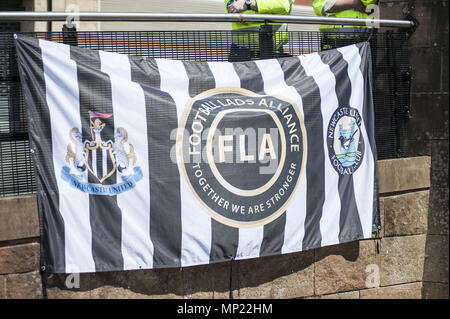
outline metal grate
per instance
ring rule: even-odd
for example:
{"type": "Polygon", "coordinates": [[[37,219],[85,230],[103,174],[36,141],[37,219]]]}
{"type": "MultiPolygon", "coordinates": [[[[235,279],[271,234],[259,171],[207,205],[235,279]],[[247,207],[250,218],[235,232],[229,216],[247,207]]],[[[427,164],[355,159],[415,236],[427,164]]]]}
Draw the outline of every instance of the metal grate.
{"type": "MultiPolygon", "coordinates": [[[[228,61],[230,53],[230,47],[233,40],[231,31],[159,31],[75,32],[70,30],[66,32],[38,33],[28,33],[28,35],[87,48],[143,56],[194,61],[228,61]]],[[[377,32],[369,38],[372,45],[376,141],[379,160],[402,156],[401,142],[405,139],[405,125],[409,112],[409,92],[410,80],[408,58],[407,33],[377,32]]],[[[0,196],[8,196],[35,192],[35,183],[29,148],[27,125],[17,68],[15,50],[11,32],[0,32],[0,196]]],[[[368,33],[337,36],[332,41],[325,39],[323,33],[308,31],[290,31],[288,35],[288,41],[281,53],[272,51],[272,34],[242,33],[241,37],[248,37],[249,41],[258,37],[261,48],[261,58],[277,57],[286,54],[297,55],[320,51],[327,48],[346,45],[369,39],[368,33]],[[264,46],[264,36],[269,36],[270,46],[264,46]]],[[[256,57],[250,52],[247,56],[241,56],[240,60],[248,60],[256,57]]]]}

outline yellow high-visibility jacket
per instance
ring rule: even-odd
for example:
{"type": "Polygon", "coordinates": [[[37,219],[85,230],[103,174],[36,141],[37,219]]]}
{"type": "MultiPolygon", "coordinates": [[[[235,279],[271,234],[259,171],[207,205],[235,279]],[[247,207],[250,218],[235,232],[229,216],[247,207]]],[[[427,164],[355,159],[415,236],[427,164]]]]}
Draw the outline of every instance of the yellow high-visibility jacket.
{"type": "MultiPolygon", "coordinates": [[[[345,10],[338,12],[326,12],[326,7],[331,8],[337,0],[313,0],[312,6],[317,16],[326,16],[344,18],[357,18],[364,19],[368,18],[368,14],[353,9],[345,10]]],[[[349,25],[321,25],[318,29],[332,29],[348,27],[356,27],[349,25]]],[[[361,0],[361,3],[366,7],[371,4],[377,4],[378,0],[361,0]]],[[[366,25],[362,27],[367,27],[366,25]]]]}
{"type": "MultiPolygon", "coordinates": [[[[259,51],[259,38],[257,32],[253,33],[246,33],[253,31],[260,31],[260,26],[265,23],[249,22],[232,22],[232,31],[244,31],[242,35],[238,35],[238,32],[233,33],[233,43],[241,47],[247,47],[256,51],[259,51]]],[[[251,10],[247,10],[241,13],[243,14],[268,14],[289,15],[291,12],[293,0],[257,0],[258,11],[251,10]]],[[[274,37],[274,48],[277,49],[288,41],[287,24],[279,23],[268,23],[273,25],[274,37]]],[[[225,0],[225,10],[228,14],[227,5],[230,0],[225,0]]]]}

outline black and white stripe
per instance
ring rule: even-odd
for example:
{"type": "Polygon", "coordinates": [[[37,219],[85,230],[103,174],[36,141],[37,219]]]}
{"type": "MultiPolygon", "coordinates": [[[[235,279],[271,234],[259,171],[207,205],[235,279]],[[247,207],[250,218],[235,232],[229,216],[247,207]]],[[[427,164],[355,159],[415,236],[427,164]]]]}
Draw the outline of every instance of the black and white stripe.
{"type": "MultiPolygon", "coordinates": [[[[221,223],[211,218],[211,237],[210,260],[211,263],[220,261],[229,260],[235,258],[238,242],[238,229],[221,223]]],[[[183,65],[189,80],[189,96],[192,98],[204,91],[218,87],[216,84],[216,78],[226,78],[227,74],[223,74],[214,76],[210,68],[206,62],[192,63],[185,62],[183,65]],[[202,73],[201,77],[197,76],[202,73]]]]}
{"type": "MultiPolygon", "coordinates": [[[[123,269],[124,263],[122,253],[122,214],[116,196],[106,196],[90,194],[87,201],[80,199],[79,203],[83,205],[88,203],[88,207],[80,207],[83,211],[88,213],[90,221],[92,244],[92,254],[95,264],[95,270],[100,271],[110,269],[123,269]]],[[[103,72],[99,51],[82,52],[75,47],[70,47],[70,64],[76,66],[76,73],[79,93],[78,116],[74,118],[80,121],[83,140],[92,140],[90,125],[90,111],[95,111],[103,113],[113,113],[112,88],[109,75],[103,72]]],[[[102,132],[102,137],[105,141],[114,139],[114,118],[108,118],[103,121],[106,125],[102,132]]],[[[61,138],[67,135],[70,129],[61,127],[55,130],[61,138]]],[[[86,171],[89,183],[98,183],[97,177],[86,171]]],[[[117,177],[115,172],[104,184],[116,184],[117,177]]],[[[71,190],[71,196],[66,199],[70,202],[77,193],[75,190],[71,190]]],[[[91,166],[97,166],[94,156],[91,166]]],[[[64,146],[60,145],[61,151],[64,151],[64,146]]],[[[66,79],[61,83],[68,83],[66,79]]],[[[55,110],[59,104],[55,103],[55,110]]],[[[102,154],[97,152],[98,157],[102,154]]]]}
{"type": "MultiPolygon", "coordinates": [[[[381,227],[379,207],[379,190],[377,160],[377,156],[375,138],[375,123],[373,113],[373,107],[372,70],[372,64],[371,47],[369,42],[357,45],[359,48],[359,55],[361,60],[360,67],[360,73],[358,77],[360,85],[363,80],[363,92],[365,92],[363,99],[363,117],[366,130],[373,159],[373,163],[374,167],[373,172],[373,200],[372,198],[373,210],[372,231],[379,231],[381,227]],[[361,79],[361,75],[365,75],[362,80],[361,79]]],[[[368,199],[369,203],[371,200],[369,197],[368,199]]],[[[365,226],[363,230],[366,230],[365,226]]]]}
{"type": "MultiPolygon", "coordinates": [[[[226,237],[232,243],[227,250],[229,255],[232,253],[231,258],[238,259],[246,258],[242,256],[250,256],[255,257],[259,256],[259,252],[263,236],[262,227],[232,229],[230,226],[222,225],[215,221],[216,227],[217,238],[215,242],[217,247],[221,236],[228,230],[232,230],[226,237]]],[[[239,67],[230,63],[213,62],[209,62],[208,65],[215,79],[215,85],[217,88],[224,87],[239,87],[248,88],[245,83],[246,79],[244,75],[246,70],[239,72],[239,67]]],[[[238,64],[242,67],[245,67],[244,64],[238,64]]]]}
{"type": "MultiPolygon", "coordinates": [[[[341,202],[341,206],[339,223],[340,227],[339,232],[339,242],[344,242],[348,241],[357,234],[357,236],[362,236],[362,231],[361,222],[359,218],[358,208],[356,202],[353,179],[353,175],[339,175],[338,190],[341,202]]],[[[335,89],[338,101],[338,107],[346,107],[350,106],[350,99],[352,95],[352,84],[349,76],[348,69],[349,67],[347,61],[342,58],[330,57],[329,54],[322,54],[321,59],[329,65],[331,71],[336,79],[336,89],[335,89]]],[[[338,55],[343,55],[338,49],[338,55]]]]}
{"type": "MultiPolygon", "coordinates": [[[[348,74],[351,84],[351,93],[349,101],[350,106],[357,109],[363,117],[361,130],[365,144],[365,156],[374,160],[370,161],[363,161],[361,165],[353,175],[353,180],[356,204],[358,208],[358,218],[355,217],[355,223],[358,219],[361,224],[354,227],[361,227],[361,238],[367,238],[371,236],[373,220],[371,215],[362,213],[365,211],[370,211],[374,210],[374,202],[379,197],[373,195],[377,193],[375,177],[376,163],[375,145],[373,131],[374,133],[373,117],[367,115],[367,104],[366,99],[370,99],[370,104],[373,105],[372,101],[372,96],[369,91],[368,97],[364,97],[366,90],[371,86],[366,86],[364,78],[361,71],[362,59],[360,53],[360,49],[356,45],[338,49],[347,63],[348,67],[348,74]],[[366,185],[371,185],[372,187],[367,189],[366,185]],[[368,129],[367,125],[371,126],[368,129]]],[[[369,57],[365,64],[371,61],[369,43],[359,45],[366,48],[369,57]]],[[[351,228],[351,232],[348,236],[352,241],[355,236],[355,230],[351,228]]]]}
{"type": "Polygon", "coordinates": [[[175,139],[171,140],[169,135],[178,127],[176,112],[176,107],[172,98],[167,93],[160,91],[161,79],[155,60],[150,60],[143,64],[142,58],[130,57],[131,71],[131,78],[133,82],[137,83],[143,88],[145,99],[147,130],[147,138],[149,146],[147,159],[149,167],[150,197],[154,199],[150,201],[150,236],[154,246],[154,258],[153,263],[154,267],[160,267],[166,265],[180,266],[181,240],[181,221],[180,180],[177,165],[171,161],[170,156],[171,147],[175,144],[175,139]]]}
{"type": "Polygon", "coordinates": [[[296,238],[296,234],[301,240],[297,242],[291,240],[291,244],[286,243],[286,251],[297,250],[304,250],[314,247],[319,247],[321,242],[320,221],[322,214],[322,210],[325,198],[325,173],[323,168],[325,164],[323,145],[316,140],[323,140],[324,131],[322,114],[319,107],[321,100],[318,86],[312,78],[306,74],[300,59],[283,59],[281,63],[285,79],[286,84],[294,88],[302,99],[303,114],[305,123],[306,135],[313,138],[307,138],[307,158],[306,169],[303,183],[301,189],[305,190],[296,196],[300,197],[306,204],[306,208],[297,210],[305,212],[304,214],[298,214],[291,217],[292,221],[287,223],[292,225],[299,224],[291,230],[292,235],[288,237],[296,238]],[[323,169],[317,169],[318,166],[323,169]]]}
{"type": "MultiPolygon", "coordinates": [[[[20,75],[22,80],[28,81],[35,85],[23,85],[24,100],[27,105],[28,123],[30,134],[30,142],[34,163],[38,163],[50,173],[41,174],[36,170],[36,182],[38,190],[37,199],[40,225],[41,245],[40,253],[42,269],[49,272],[65,272],[67,260],[67,250],[69,257],[76,249],[73,239],[76,235],[66,238],[65,222],[69,218],[70,213],[60,209],[60,193],[59,182],[56,177],[55,165],[53,161],[54,143],[52,139],[52,130],[48,129],[52,126],[52,121],[49,106],[53,101],[49,101],[49,94],[46,84],[55,83],[49,77],[49,61],[51,64],[52,56],[44,56],[37,39],[27,37],[17,49],[20,75]],[[48,155],[44,158],[40,154],[48,155]],[[44,69],[44,60],[47,65],[44,69]]],[[[74,94],[74,99],[77,100],[77,94],[74,94]]],[[[74,260],[69,258],[69,263],[74,260]]],[[[66,68],[71,69],[71,65],[66,68]]]]}
{"type": "MultiPolygon", "coordinates": [[[[144,91],[140,85],[131,80],[131,68],[128,56],[100,51],[99,54],[101,66],[101,72],[108,75],[111,87],[111,97],[112,109],[104,112],[113,114],[114,130],[125,127],[129,139],[134,148],[135,154],[143,174],[150,176],[151,164],[149,164],[149,148],[148,131],[146,117],[147,111],[144,91]],[[134,119],[141,118],[141,122],[134,119]],[[132,138],[137,136],[141,138],[132,138]]],[[[117,205],[121,212],[121,234],[122,238],[121,249],[124,269],[153,268],[153,260],[154,246],[151,240],[150,206],[152,199],[150,180],[147,178],[136,184],[135,192],[126,192],[116,195],[117,205]]]]}
{"type": "MultiPolygon", "coordinates": [[[[149,59],[99,51],[95,51],[19,36],[17,43],[22,81],[29,114],[32,146],[35,158],[42,239],[42,264],[48,272],[87,272],[186,266],[205,264],[233,259],[244,259],[300,251],[362,238],[370,238],[372,230],[378,227],[378,196],[371,87],[366,44],[354,45],[335,50],[296,57],[233,63],[223,62],[185,62],[161,59],[149,59]],[[248,228],[237,228],[222,224],[203,211],[201,204],[195,199],[173,161],[176,132],[186,105],[190,99],[207,90],[222,87],[244,88],[261,95],[277,95],[295,102],[305,123],[307,158],[295,195],[284,213],[267,225],[248,228]],[[102,132],[103,140],[114,140],[114,130],[122,127],[128,131],[128,142],[133,145],[143,177],[132,190],[112,196],[92,195],[78,191],[61,178],[61,170],[65,163],[70,130],[75,127],[83,133],[83,140],[91,139],[88,111],[114,114],[111,118],[101,120],[107,125],[102,132]],[[341,106],[356,108],[362,116],[362,137],[366,146],[362,164],[352,176],[340,176],[329,161],[326,132],[333,112],[341,106]]],[[[94,152],[90,164],[98,176],[104,176],[110,169],[104,150],[94,152]]],[[[95,176],[85,170],[84,177],[95,184],[95,176]]],[[[109,180],[112,184],[120,182],[117,173],[109,180]]]]}
{"type": "MultiPolygon", "coordinates": [[[[242,86],[247,89],[262,95],[269,95],[277,93],[279,89],[277,86],[282,83],[282,74],[275,72],[279,68],[276,60],[263,60],[255,62],[247,62],[244,64],[248,70],[243,70],[236,65],[236,69],[241,79],[242,86]],[[273,68],[275,65],[275,70],[273,68]]],[[[261,242],[259,256],[266,256],[280,253],[283,245],[286,221],[286,213],[284,213],[273,221],[263,226],[263,236],[261,242]]]]}

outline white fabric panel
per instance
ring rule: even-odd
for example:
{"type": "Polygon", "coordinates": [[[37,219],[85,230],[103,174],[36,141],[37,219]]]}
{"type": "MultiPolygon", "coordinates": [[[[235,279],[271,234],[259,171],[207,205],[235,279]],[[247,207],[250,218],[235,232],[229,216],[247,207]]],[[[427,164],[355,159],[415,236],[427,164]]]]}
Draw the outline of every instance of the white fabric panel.
{"type": "Polygon", "coordinates": [[[353,175],[354,188],[356,201],[363,231],[364,238],[371,238],[372,229],[373,201],[373,187],[366,187],[374,184],[374,160],[363,118],[364,94],[364,79],[360,69],[361,61],[361,57],[357,46],[353,45],[337,49],[342,53],[344,59],[348,64],[348,73],[352,87],[350,99],[350,107],[357,109],[362,118],[361,125],[361,132],[365,145],[364,156],[360,166],[353,175]]]}
{"type": "MultiPolygon", "coordinates": [[[[121,246],[125,270],[130,269],[149,268],[153,267],[153,244],[150,237],[150,196],[148,150],[146,111],[144,93],[140,85],[131,81],[131,69],[128,56],[109,52],[100,51],[101,71],[108,75],[111,83],[114,129],[123,128],[128,132],[128,143],[133,145],[137,161],[136,165],[140,167],[143,177],[132,190],[118,194],[117,203],[122,213],[122,242],[121,246]]],[[[117,172],[117,183],[121,183],[119,171],[117,172]]],[[[126,171],[126,175],[132,173],[131,169],[126,171]]]]}
{"type": "MultiPolygon", "coordinates": [[[[259,257],[261,245],[263,239],[264,229],[262,225],[257,227],[247,228],[239,228],[238,235],[238,245],[235,259],[259,257]]],[[[235,87],[240,88],[241,84],[240,79],[231,63],[221,62],[209,62],[208,64],[216,82],[216,87],[235,87]]]]}
{"type": "Polygon", "coordinates": [[[322,238],[321,246],[331,245],[339,243],[339,233],[340,229],[339,224],[340,212],[341,204],[338,189],[339,176],[332,166],[329,160],[329,154],[327,144],[327,132],[328,124],[334,111],[338,108],[338,101],[335,90],[336,82],[335,78],[328,65],[323,63],[319,55],[315,53],[299,57],[301,63],[307,75],[312,77],[319,87],[321,102],[321,109],[323,120],[323,141],[325,157],[325,199],[322,212],[322,216],[320,222],[320,230],[322,238]]]}
{"type": "MultiPolygon", "coordinates": [[[[203,209],[195,199],[192,194],[183,175],[180,171],[181,180],[180,185],[181,215],[182,225],[182,242],[181,265],[184,266],[209,263],[211,246],[211,217],[206,214],[203,209]]],[[[189,93],[189,79],[182,62],[180,61],[161,59],[155,59],[159,70],[161,81],[160,86],[161,90],[167,92],[173,99],[176,105],[178,124],[181,118],[187,102],[190,98],[189,93]]]]}
{"type": "MultiPolygon", "coordinates": [[[[299,184],[293,198],[286,211],[286,221],[284,238],[284,242],[282,248],[282,253],[297,251],[302,250],[302,242],[304,235],[304,223],[306,215],[306,197],[307,185],[306,174],[304,171],[300,178],[299,184]]],[[[295,102],[298,107],[300,115],[304,120],[303,104],[302,99],[295,88],[288,86],[284,80],[284,73],[278,61],[274,60],[260,60],[256,62],[264,81],[264,91],[269,95],[283,96],[295,102]]]]}

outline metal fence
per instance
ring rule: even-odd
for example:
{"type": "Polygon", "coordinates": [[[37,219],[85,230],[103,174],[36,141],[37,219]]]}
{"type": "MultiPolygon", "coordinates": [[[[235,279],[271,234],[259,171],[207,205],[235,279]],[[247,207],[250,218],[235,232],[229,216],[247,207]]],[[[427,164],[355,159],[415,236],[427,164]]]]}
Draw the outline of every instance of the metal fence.
{"type": "MultiPolygon", "coordinates": [[[[331,40],[319,32],[306,32],[294,31],[288,33],[288,41],[281,54],[300,55],[367,40],[371,42],[372,46],[376,141],[378,159],[402,157],[402,142],[405,138],[406,131],[404,125],[408,118],[409,110],[410,69],[408,63],[407,32],[380,32],[372,34],[366,33],[338,36],[331,40]]],[[[69,30],[65,32],[39,33],[29,33],[31,36],[88,48],[142,56],[195,61],[225,61],[229,59],[232,36],[231,31],[170,31],[102,32],[77,32],[69,30]]],[[[35,192],[35,182],[29,147],[27,122],[16,62],[16,56],[12,34],[9,30],[0,33],[0,197],[31,193],[35,192]]],[[[261,58],[278,57],[281,53],[273,52],[272,46],[265,48],[261,44],[261,58]]],[[[248,34],[248,38],[258,36],[260,40],[274,35],[270,33],[264,34],[248,34]]],[[[249,55],[246,60],[256,58],[249,55]]]]}

